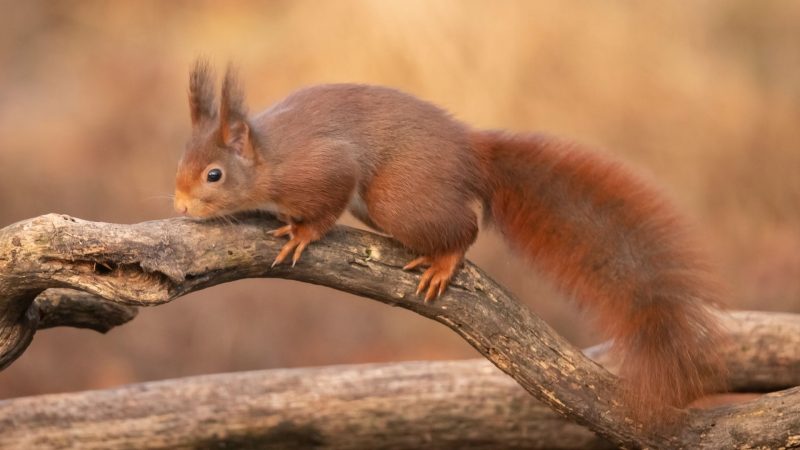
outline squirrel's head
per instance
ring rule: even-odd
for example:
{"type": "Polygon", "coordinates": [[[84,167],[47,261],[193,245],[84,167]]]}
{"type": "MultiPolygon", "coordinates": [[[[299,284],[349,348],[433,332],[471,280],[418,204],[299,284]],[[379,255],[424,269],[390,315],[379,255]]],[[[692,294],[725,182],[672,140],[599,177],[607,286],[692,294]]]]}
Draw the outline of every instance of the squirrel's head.
{"type": "Polygon", "coordinates": [[[200,60],[195,65],[190,75],[189,99],[192,127],[192,134],[187,144],[177,170],[174,203],[175,210],[179,213],[198,218],[220,216],[248,208],[248,194],[251,190],[259,160],[252,138],[250,127],[247,120],[243,91],[236,79],[235,73],[229,65],[223,80],[219,108],[215,107],[214,84],[212,70],[207,62],[200,60]]]}

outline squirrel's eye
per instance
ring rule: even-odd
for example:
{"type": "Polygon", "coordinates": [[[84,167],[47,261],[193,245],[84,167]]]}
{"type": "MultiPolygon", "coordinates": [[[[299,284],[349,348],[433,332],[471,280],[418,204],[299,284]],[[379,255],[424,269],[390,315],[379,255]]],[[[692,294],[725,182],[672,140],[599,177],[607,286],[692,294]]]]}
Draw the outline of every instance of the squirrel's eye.
{"type": "Polygon", "coordinates": [[[215,182],[219,181],[222,177],[222,172],[219,168],[216,168],[209,170],[207,174],[207,181],[210,182],[215,182]]]}

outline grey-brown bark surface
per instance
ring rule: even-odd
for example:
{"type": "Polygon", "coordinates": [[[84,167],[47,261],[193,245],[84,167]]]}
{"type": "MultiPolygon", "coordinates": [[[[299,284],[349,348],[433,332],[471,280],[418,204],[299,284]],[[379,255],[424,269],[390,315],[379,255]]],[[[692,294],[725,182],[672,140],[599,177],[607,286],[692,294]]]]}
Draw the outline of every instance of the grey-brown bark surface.
{"type": "Polygon", "coordinates": [[[281,266],[270,268],[271,259],[283,243],[266,233],[278,224],[273,220],[255,216],[239,218],[235,223],[197,222],[175,219],[128,225],[93,223],[59,215],[48,215],[17,223],[0,230],[0,365],[7,366],[26,348],[40,322],[40,313],[33,300],[46,289],[56,287],[78,289],[114,303],[130,305],[158,305],[191,291],[243,277],[280,277],[324,285],[409,309],[449,326],[531,394],[565,416],[596,431],[616,444],[634,447],[662,447],[797,446],[800,424],[800,389],[789,389],[745,404],[691,413],[686,418],[686,427],[665,431],[646,431],[628,419],[616,399],[616,379],[569,344],[472,265],[467,264],[456,277],[446,296],[428,305],[413,295],[417,275],[404,272],[400,269],[412,256],[385,238],[372,234],[340,227],[307,250],[297,267],[281,266]]]}
{"type": "MultiPolygon", "coordinates": [[[[564,418],[530,396],[517,383],[483,359],[452,362],[414,362],[264,371],[195,377],[125,386],[114,389],[13,399],[0,402],[0,448],[132,448],[217,447],[386,449],[419,448],[467,449],[590,449],[613,448],[613,444],[564,418]]],[[[761,314],[757,313],[736,313],[730,319],[734,344],[726,355],[730,365],[744,370],[732,378],[734,390],[780,389],[784,384],[800,384],[800,370],[791,370],[800,363],[800,351],[786,351],[800,333],[800,323],[795,316],[761,314]],[[762,352],[746,342],[769,342],[762,352]],[[783,380],[777,384],[764,384],[768,379],[783,380]]],[[[586,351],[602,362],[608,358],[602,347],[586,351]]]]}
{"type": "Polygon", "coordinates": [[[614,448],[611,444],[583,427],[567,421],[529,395],[521,387],[485,360],[479,361],[384,364],[234,373],[141,384],[107,390],[24,398],[0,402],[0,448],[48,448],[59,447],[89,449],[150,448],[241,448],[306,449],[310,448],[379,449],[443,448],[450,449],[582,449],[614,448]]]}
{"type": "Polygon", "coordinates": [[[45,291],[36,297],[33,307],[37,310],[39,319],[38,328],[42,329],[61,326],[90,329],[103,333],[107,332],[112,328],[123,324],[133,319],[137,313],[137,307],[109,302],[85,292],[68,289],[53,288],[45,291]]]}

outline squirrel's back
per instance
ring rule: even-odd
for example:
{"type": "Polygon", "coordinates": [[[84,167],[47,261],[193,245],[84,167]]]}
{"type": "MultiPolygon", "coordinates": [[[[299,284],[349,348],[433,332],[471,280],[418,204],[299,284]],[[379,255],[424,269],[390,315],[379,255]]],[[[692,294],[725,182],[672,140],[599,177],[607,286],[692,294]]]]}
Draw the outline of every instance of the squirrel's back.
{"type": "Polygon", "coordinates": [[[469,127],[454,118],[444,109],[406,93],[389,87],[360,84],[322,84],[303,88],[293,93],[252,119],[255,131],[263,130],[264,149],[275,157],[304,150],[304,144],[311,138],[342,142],[360,166],[360,182],[365,187],[376,173],[387,167],[408,167],[408,184],[443,183],[462,186],[477,198],[483,196],[481,166],[472,147],[469,127]]]}
{"type": "Polygon", "coordinates": [[[444,109],[406,93],[389,87],[360,84],[320,84],[297,90],[252,119],[255,125],[264,129],[269,138],[275,138],[274,145],[280,146],[292,138],[305,137],[310,134],[351,141],[380,155],[407,153],[439,143],[456,144],[466,152],[470,144],[467,126],[454,119],[444,109]]]}

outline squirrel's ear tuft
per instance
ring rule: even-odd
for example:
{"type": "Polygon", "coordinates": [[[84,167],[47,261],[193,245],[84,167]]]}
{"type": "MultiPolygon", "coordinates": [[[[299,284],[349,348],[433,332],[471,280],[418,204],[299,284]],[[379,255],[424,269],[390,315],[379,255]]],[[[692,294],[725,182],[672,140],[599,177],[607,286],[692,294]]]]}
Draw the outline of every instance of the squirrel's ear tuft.
{"type": "Polygon", "coordinates": [[[228,65],[222,84],[219,112],[219,136],[222,144],[233,149],[241,156],[248,158],[254,157],[250,134],[250,130],[246,119],[247,113],[244,101],[244,92],[231,65],[228,65]]]}
{"type": "Polygon", "coordinates": [[[196,125],[201,121],[213,118],[215,113],[214,108],[214,91],[213,70],[207,60],[203,59],[197,59],[190,74],[189,93],[189,102],[192,125],[196,125]]]}
{"type": "Polygon", "coordinates": [[[245,119],[247,113],[244,101],[244,92],[238,80],[235,70],[229,63],[222,83],[220,109],[220,125],[228,125],[233,121],[245,119]]]}

